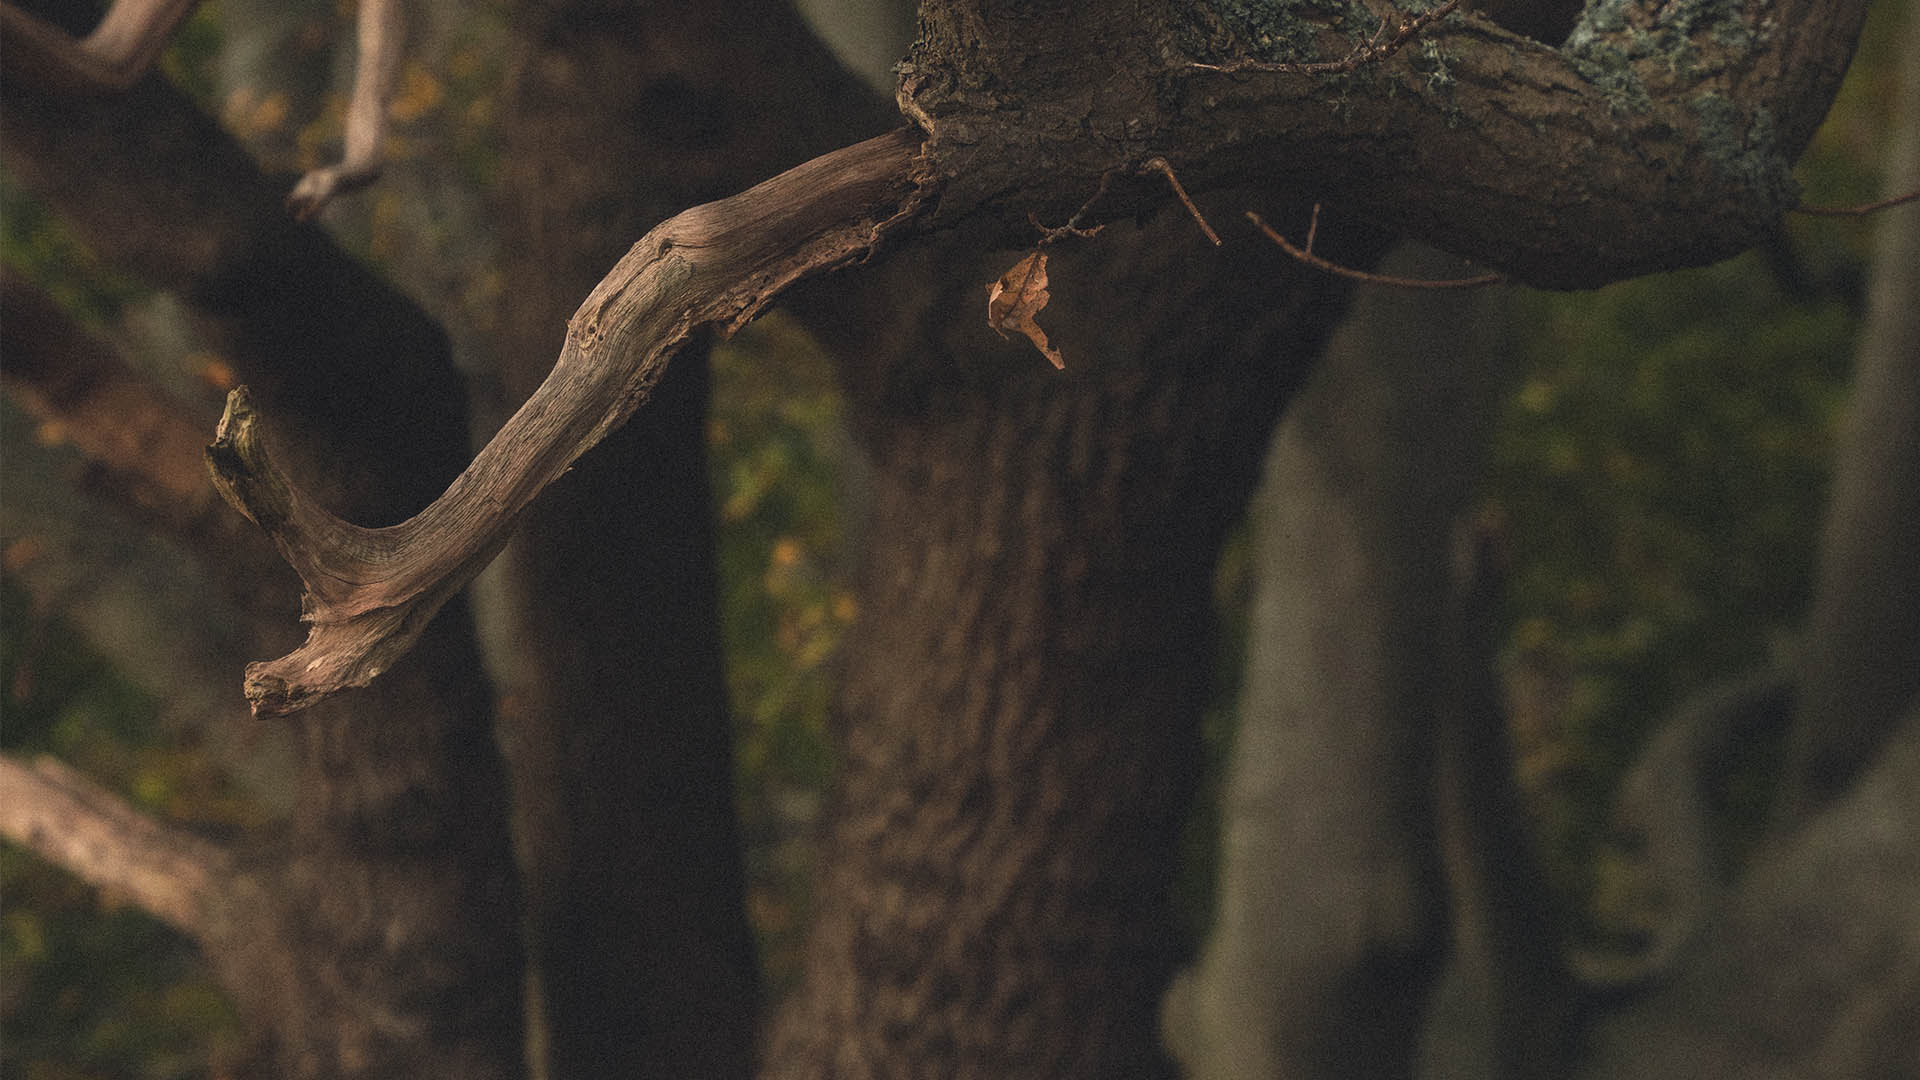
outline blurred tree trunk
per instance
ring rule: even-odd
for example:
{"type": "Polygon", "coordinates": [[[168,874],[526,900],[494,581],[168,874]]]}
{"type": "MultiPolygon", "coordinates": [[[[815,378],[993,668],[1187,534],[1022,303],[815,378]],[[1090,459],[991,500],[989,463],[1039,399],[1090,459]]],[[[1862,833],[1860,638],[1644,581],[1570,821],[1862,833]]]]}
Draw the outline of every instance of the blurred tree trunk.
{"type": "MultiPolygon", "coordinates": [[[[653,392],[642,419],[611,435],[530,509],[506,558],[514,650],[502,717],[514,773],[535,949],[553,1076],[741,1077],[751,1072],[758,1017],[758,972],[743,906],[742,870],[717,610],[715,552],[706,440],[708,373],[704,342],[685,350],[653,392]]],[[[512,8],[513,58],[503,118],[504,168],[498,199],[505,298],[500,345],[509,408],[537,388],[558,355],[568,317],[635,239],[672,212],[724,196],[829,149],[887,129],[893,110],[844,72],[785,3],[609,3],[529,0],[512,8]]]]}
{"type": "MultiPolygon", "coordinates": [[[[1213,564],[1224,534],[1238,516],[1277,411],[1341,314],[1346,287],[1294,264],[1239,226],[1226,248],[1209,249],[1190,217],[1178,212],[1054,250],[1052,304],[1039,319],[1068,357],[1058,373],[1024,341],[1000,342],[984,324],[984,291],[1019,255],[980,257],[964,235],[944,256],[908,255],[919,287],[857,298],[839,282],[830,287],[846,307],[821,325],[868,332],[880,347],[838,349],[857,432],[876,466],[860,615],[849,642],[840,711],[843,775],[830,819],[802,987],[773,1034],[767,1076],[1113,1077],[1170,1075],[1155,1032],[1157,1001],[1178,954],[1167,898],[1198,763],[1198,722],[1214,666],[1213,564]]],[[[1347,223],[1322,226],[1332,257],[1370,262],[1379,241],[1347,223]]],[[[1230,221],[1246,198],[1221,203],[1215,220],[1230,221]]]]}
{"type": "MultiPolygon", "coordinates": [[[[1179,1047],[1189,1076],[1206,1080],[1276,1076],[1383,1078],[1411,1075],[1421,1020],[1446,946],[1447,896],[1438,864],[1434,803],[1436,732],[1455,720],[1442,705],[1452,536],[1475,488],[1499,378],[1502,307],[1498,294],[1367,289],[1279,429],[1256,506],[1256,587],[1239,720],[1224,800],[1217,922],[1202,957],[1169,998],[1169,1036],[1179,1047]]],[[[1388,272],[1427,279],[1460,275],[1461,262],[1428,249],[1409,249],[1387,260],[1388,272]]],[[[1502,757],[1472,764],[1495,772],[1507,767],[1502,757]]]]}
{"type": "MultiPolygon", "coordinates": [[[[1850,413],[1842,436],[1802,666],[1795,731],[1783,793],[1784,821],[1790,825],[1840,795],[1866,768],[1920,688],[1920,212],[1909,206],[1883,212],[1877,224],[1877,245],[1865,332],[1859,348],[1850,413]]],[[[1901,54],[1902,97],[1891,132],[1883,190],[1894,196],[1920,188],[1920,16],[1910,13],[1901,54]]]]}
{"type": "MultiPolygon", "coordinates": [[[[1913,837],[1920,832],[1920,634],[1916,539],[1920,532],[1920,357],[1913,345],[1920,337],[1920,211],[1908,206],[1880,215],[1867,325],[1860,344],[1850,422],[1841,440],[1801,679],[1775,840],[1703,919],[1666,981],[1610,1018],[1600,1030],[1590,1076],[1603,1079],[1649,1076],[1876,1078],[1910,1077],[1920,1059],[1920,1038],[1911,1020],[1920,1010],[1920,858],[1913,837]]],[[[1895,194],[1920,185],[1920,19],[1909,11],[1902,60],[1902,97],[1884,185],[1895,194]]]]}
{"type": "MultiPolygon", "coordinates": [[[[509,1077],[521,1072],[518,918],[501,768],[491,738],[492,704],[463,604],[449,606],[388,680],[294,720],[299,777],[291,836],[257,839],[225,883],[234,909],[198,931],[216,970],[267,1036],[281,1076],[509,1077]]],[[[455,474],[466,458],[464,394],[438,327],[312,228],[294,226],[280,205],[286,188],[258,172],[230,138],[164,81],[149,77],[124,96],[75,101],[8,86],[5,119],[7,167],[61,215],[107,264],[180,294],[217,348],[276,418],[276,448],[334,511],[367,522],[392,522],[420,508],[455,474]]],[[[235,584],[236,593],[285,594],[278,580],[258,590],[235,584]]],[[[233,560],[232,574],[260,560],[233,560]]],[[[289,642],[255,642],[263,653],[289,642]]]]}

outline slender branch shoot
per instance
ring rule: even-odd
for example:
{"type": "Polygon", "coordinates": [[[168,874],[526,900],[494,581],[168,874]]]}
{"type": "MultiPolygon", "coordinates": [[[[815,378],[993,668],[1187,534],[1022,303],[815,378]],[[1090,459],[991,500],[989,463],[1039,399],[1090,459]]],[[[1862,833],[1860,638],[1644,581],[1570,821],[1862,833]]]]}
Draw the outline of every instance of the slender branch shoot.
{"type": "Polygon", "coordinates": [[[1499,273],[1490,273],[1469,278],[1440,280],[1416,279],[1371,273],[1336,264],[1293,244],[1272,228],[1256,213],[1247,210],[1246,217],[1272,241],[1297,260],[1326,272],[1364,283],[1414,289],[1468,289],[1503,283],[1508,279],[1499,273]]]}
{"type": "Polygon", "coordinates": [[[1792,208],[1792,212],[1815,216],[1844,217],[1866,216],[1886,209],[1920,200],[1920,191],[1915,191],[1873,203],[1846,207],[1819,207],[1801,206],[1792,208]]]}
{"type": "Polygon", "coordinates": [[[1166,178],[1175,194],[1195,220],[1215,248],[1221,246],[1222,240],[1208,222],[1190,197],[1165,158],[1155,156],[1144,163],[1143,169],[1158,172],[1166,178]]]}

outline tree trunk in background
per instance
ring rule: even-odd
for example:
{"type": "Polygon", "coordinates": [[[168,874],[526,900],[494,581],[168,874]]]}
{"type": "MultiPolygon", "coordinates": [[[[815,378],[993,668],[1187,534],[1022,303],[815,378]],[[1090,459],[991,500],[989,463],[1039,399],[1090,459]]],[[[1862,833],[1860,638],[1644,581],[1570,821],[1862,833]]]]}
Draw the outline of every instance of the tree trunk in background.
{"type": "Polygon", "coordinates": [[[1592,1057],[1577,1074],[1590,1080],[1633,1080],[1656,1076],[1684,1076],[1706,1080],[1904,1080],[1920,1058],[1920,1032],[1912,1025],[1920,1006],[1920,849],[1912,840],[1920,828],[1920,707],[1910,707],[1876,760],[1847,791],[1790,837],[1762,854],[1723,906],[1710,915],[1702,942],[1687,953],[1671,979],[1610,1018],[1591,1041],[1592,1057]]]}
{"type": "MultiPolygon", "coordinates": [[[[1446,942],[1446,899],[1437,861],[1432,789],[1452,533],[1475,487],[1499,378],[1501,301],[1498,295],[1371,290],[1365,290],[1275,437],[1257,510],[1255,596],[1239,721],[1224,801],[1217,922],[1200,962],[1168,998],[1169,1035],[1195,1080],[1284,1076],[1382,1078],[1411,1075],[1419,1027],[1446,942]]],[[[1459,275],[1459,261],[1427,249],[1410,249],[1387,260],[1388,272],[1431,279],[1459,275]]]]}
{"type": "MultiPolygon", "coordinates": [[[[1914,695],[1920,663],[1920,581],[1915,537],[1920,537],[1920,366],[1916,271],[1920,264],[1920,210],[1908,206],[1880,216],[1869,314],[1860,347],[1851,423],[1841,442],[1804,664],[1777,837],[1732,888],[1665,983],[1612,1018],[1595,1039],[1595,1062],[1583,1075],[1604,1080],[1680,1074],[1705,1080],[1785,1077],[1852,1078],[1910,1077],[1920,1059],[1920,918],[1920,737],[1920,699],[1914,695]]],[[[1904,96],[1884,186],[1897,194],[1920,185],[1920,19],[1910,12],[1902,58],[1904,96]]]]}
{"type": "MultiPolygon", "coordinates": [[[[856,299],[837,281],[822,288],[849,305],[820,326],[867,330],[893,347],[839,350],[858,434],[876,466],[860,618],[849,640],[840,712],[844,765],[826,840],[801,990],[776,1026],[766,1075],[778,1077],[1151,1077],[1171,1074],[1155,1033],[1158,996],[1179,955],[1167,897],[1198,765],[1198,722],[1214,669],[1211,580],[1218,547],[1252,486],[1271,423],[1341,313],[1346,287],[1298,267],[1238,226],[1224,249],[1210,249],[1184,212],[1139,229],[1121,225],[1053,254],[1052,305],[1039,317],[1069,365],[1057,373],[1024,341],[1000,342],[984,324],[984,289],[1020,256],[1004,252],[982,259],[963,236],[945,259],[909,254],[922,289],[856,299]]],[[[1379,248],[1348,224],[1322,225],[1333,257],[1369,262],[1379,248]]],[[[1232,223],[1241,201],[1222,203],[1214,220],[1232,223]]]]}
{"type": "MultiPolygon", "coordinates": [[[[552,1072],[556,1077],[742,1077],[753,1069],[759,978],[744,908],[729,725],[719,637],[714,532],[706,453],[708,371],[703,343],[677,358],[639,416],[596,448],[530,510],[506,559],[514,651],[502,717],[515,778],[552,1072]]],[[[824,151],[885,130],[893,110],[845,73],[785,3],[523,3],[510,18],[517,51],[506,95],[500,210],[505,291],[501,348],[509,407],[531,393],[554,364],[569,316],[633,241],[667,214],[732,193],[824,151]]]]}
{"type": "MultiPolygon", "coordinates": [[[[230,933],[209,957],[242,1006],[271,1037],[278,1070],[288,1076],[510,1077],[521,1072],[518,920],[501,768],[491,738],[492,707],[463,603],[445,608],[407,659],[377,685],[297,718],[298,790],[292,836],[266,844],[248,862],[252,887],[268,889],[265,922],[230,933]]],[[[150,77],[124,96],[85,100],[51,98],[8,87],[6,163],[110,264],[180,293],[273,421],[276,450],[334,512],[368,524],[391,523],[418,509],[444,486],[466,459],[464,394],[438,327],[312,228],[293,226],[280,205],[286,189],[263,176],[218,127],[164,82],[150,77]]]]}
{"type": "MultiPolygon", "coordinates": [[[[1783,799],[1786,825],[1815,811],[1846,790],[1870,762],[1920,688],[1920,299],[1920,210],[1908,206],[1884,212],[1878,220],[1870,308],[1859,350],[1849,419],[1836,451],[1837,463],[1801,671],[1800,698],[1783,799]]],[[[1920,188],[1920,15],[1909,12],[1901,63],[1903,120],[1893,123],[1883,188],[1891,196],[1920,188]]]]}

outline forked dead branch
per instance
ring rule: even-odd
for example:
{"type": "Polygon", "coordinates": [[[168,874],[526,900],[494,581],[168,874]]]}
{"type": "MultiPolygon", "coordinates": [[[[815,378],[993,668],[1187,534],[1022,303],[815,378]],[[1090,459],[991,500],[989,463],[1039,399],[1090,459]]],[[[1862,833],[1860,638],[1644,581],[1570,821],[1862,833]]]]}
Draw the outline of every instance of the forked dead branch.
{"type": "Polygon", "coordinates": [[[376,678],[404,654],[440,607],[498,553],[522,509],[569,466],[638,408],[679,346],[700,327],[738,328],[795,280],[864,259],[896,228],[911,220],[927,193],[914,177],[920,139],[904,129],[814,159],[736,196],[687,210],[647,233],[596,288],[570,320],[563,350],[551,374],[443,495],[414,518],[387,528],[362,528],[334,517],[296,487],[274,464],[246,389],[234,390],[207,458],[216,483],[228,500],[266,531],[306,585],[302,618],[312,626],[307,643],[286,658],[249,665],[244,688],[257,716],[282,715],[376,678]]]}

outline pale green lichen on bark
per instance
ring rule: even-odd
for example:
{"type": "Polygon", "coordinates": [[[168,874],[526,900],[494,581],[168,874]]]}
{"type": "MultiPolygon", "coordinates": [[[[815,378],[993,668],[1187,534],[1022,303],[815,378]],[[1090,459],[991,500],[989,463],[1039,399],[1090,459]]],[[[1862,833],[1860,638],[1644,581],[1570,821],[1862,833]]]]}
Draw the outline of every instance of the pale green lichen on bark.
{"type": "Polygon", "coordinates": [[[1675,0],[1660,7],[1651,24],[1627,16],[1640,6],[1633,0],[1602,0],[1589,4],[1564,45],[1569,56],[1611,71],[1622,61],[1633,65],[1653,61],[1678,80],[1690,81],[1720,73],[1728,56],[1742,54],[1754,46],[1755,36],[1737,0],[1675,0]],[[1702,48],[1702,37],[1713,47],[1702,48]]]}
{"type": "Polygon", "coordinates": [[[1718,92],[1708,91],[1688,103],[1697,121],[1697,145],[1710,162],[1727,178],[1784,209],[1797,203],[1800,190],[1778,145],[1771,111],[1763,106],[1756,108],[1750,117],[1743,114],[1735,103],[1718,92]]]}
{"type": "Polygon", "coordinates": [[[1214,0],[1210,3],[1182,5],[1173,25],[1179,44],[1189,55],[1202,60],[1252,59],[1284,63],[1338,60],[1340,55],[1321,55],[1319,41],[1327,29],[1353,32],[1357,46],[1377,29],[1379,20],[1357,4],[1342,0],[1214,0]]]}
{"type": "Polygon", "coordinates": [[[1564,50],[1581,76],[1599,89],[1610,111],[1617,115],[1646,113],[1653,107],[1646,80],[1663,84],[1663,93],[1676,88],[1691,94],[1686,103],[1697,125],[1692,137],[1699,150],[1721,175],[1769,204],[1785,209],[1797,201],[1798,189],[1776,135],[1773,115],[1764,105],[1746,112],[1714,82],[1766,39],[1769,25],[1751,26],[1740,0],[1671,0],[1652,11],[1635,0],[1598,0],[1589,4],[1568,39],[1564,50]]]}

